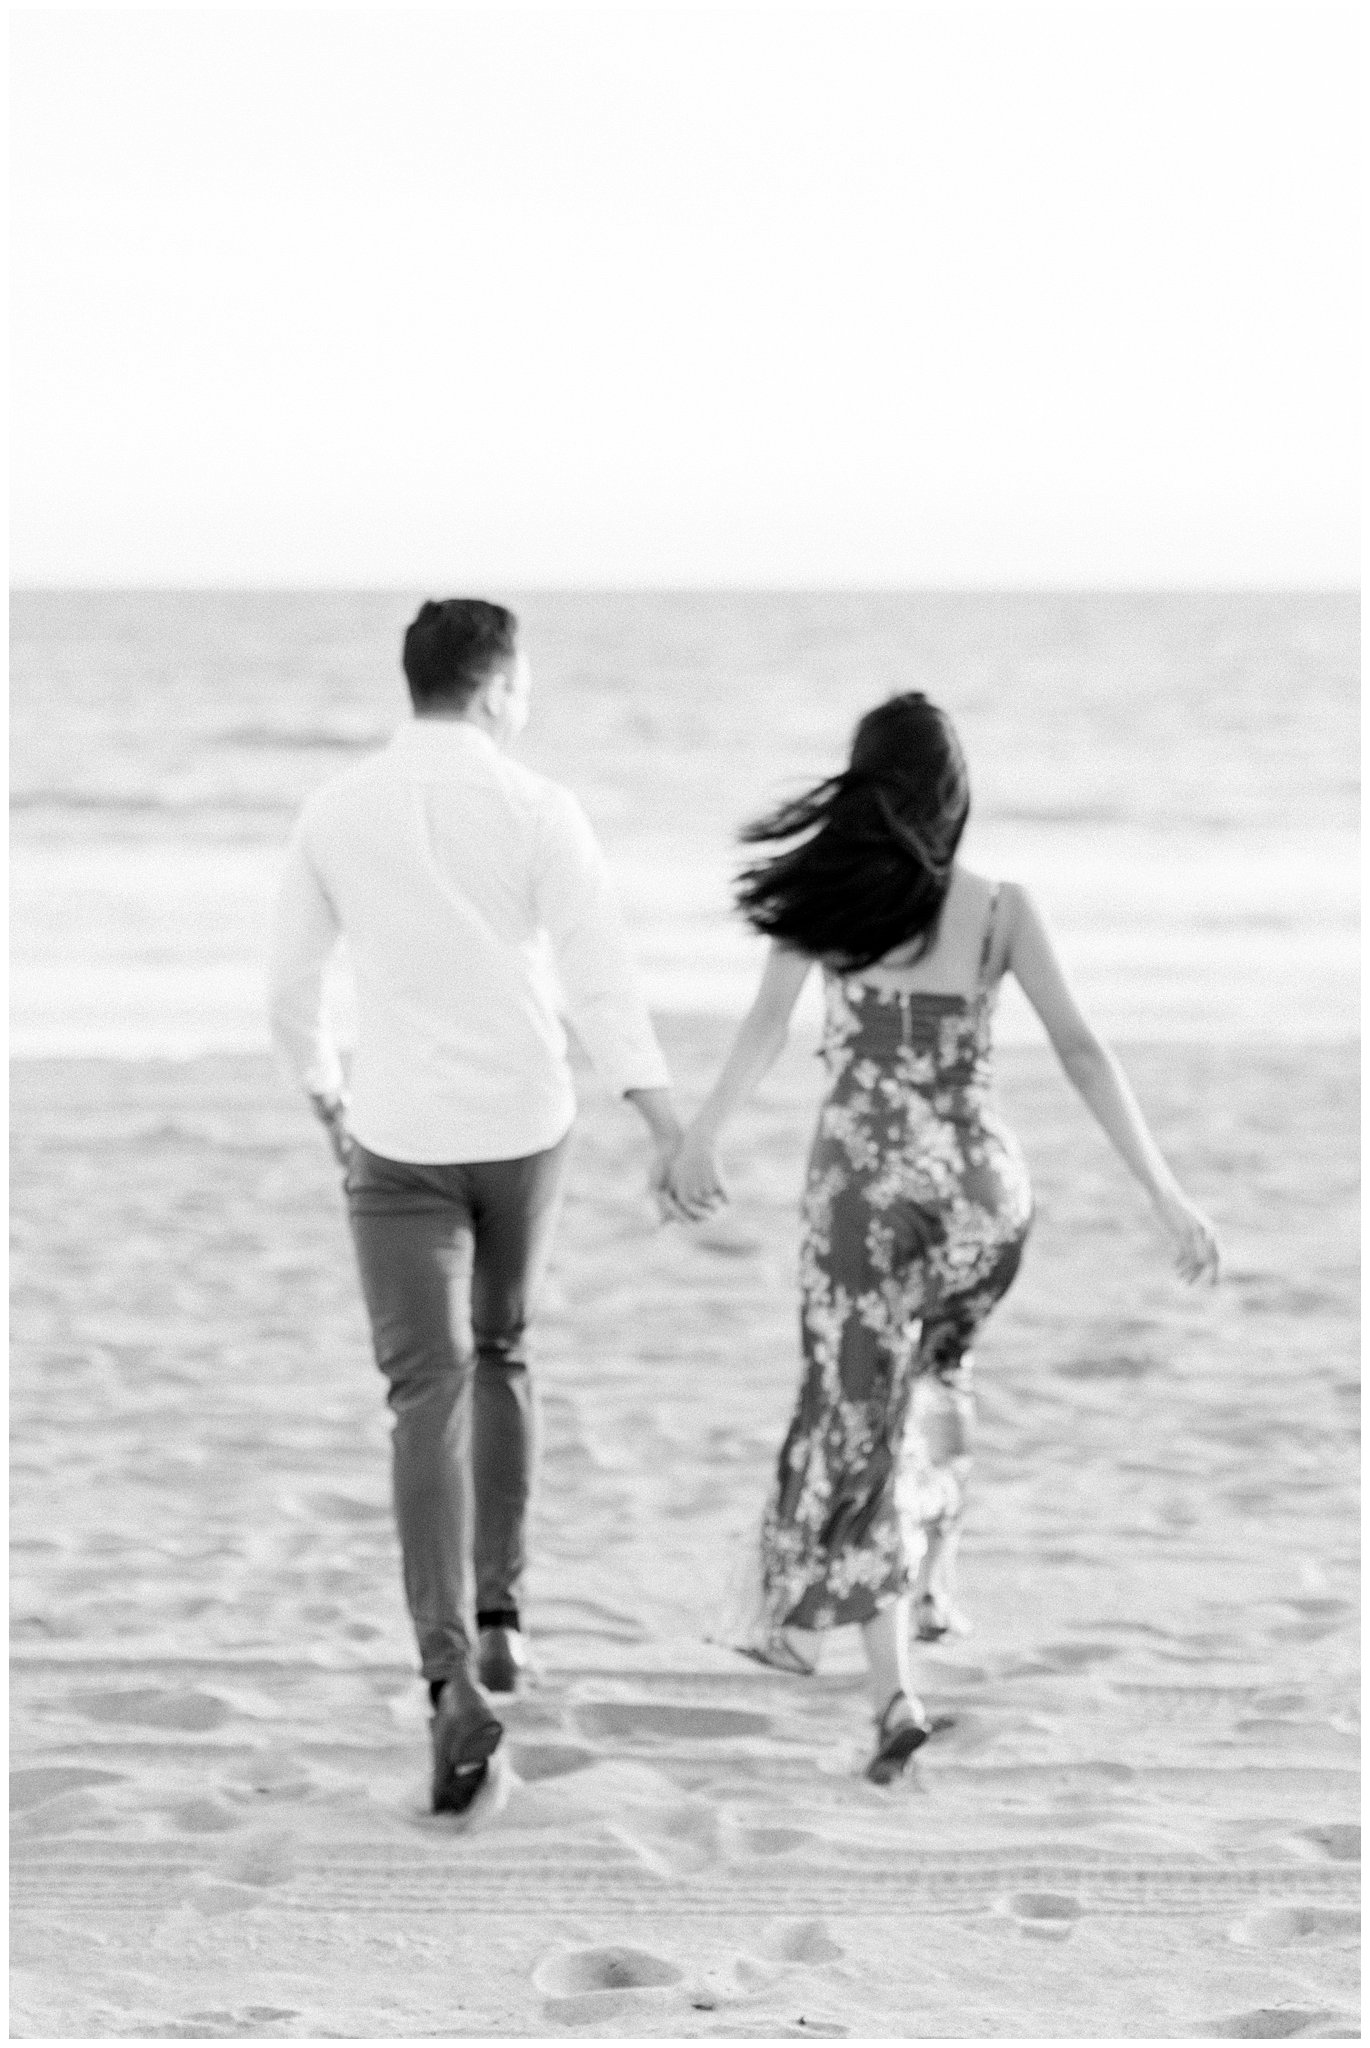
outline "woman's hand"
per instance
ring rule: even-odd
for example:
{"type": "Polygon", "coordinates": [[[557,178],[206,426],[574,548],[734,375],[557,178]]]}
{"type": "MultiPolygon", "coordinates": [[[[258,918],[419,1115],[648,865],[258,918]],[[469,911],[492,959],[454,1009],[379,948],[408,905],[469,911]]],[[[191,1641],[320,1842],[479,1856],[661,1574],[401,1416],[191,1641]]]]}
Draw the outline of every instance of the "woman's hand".
{"type": "Polygon", "coordinates": [[[1185,1280],[1191,1283],[1203,1279],[1213,1284],[1218,1279],[1220,1256],[1215,1228],[1203,1211],[1177,1191],[1160,1197],[1156,1204],[1157,1212],[1171,1240],[1177,1269],[1185,1280]]]}
{"type": "Polygon", "coordinates": [[[669,1191],[681,1211],[689,1218],[697,1221],[725,1203],[727,1196],[718,1175],[711,1142],[693,1128],[688,1132],[672,1164],[667,1183],[669,1191]]]}

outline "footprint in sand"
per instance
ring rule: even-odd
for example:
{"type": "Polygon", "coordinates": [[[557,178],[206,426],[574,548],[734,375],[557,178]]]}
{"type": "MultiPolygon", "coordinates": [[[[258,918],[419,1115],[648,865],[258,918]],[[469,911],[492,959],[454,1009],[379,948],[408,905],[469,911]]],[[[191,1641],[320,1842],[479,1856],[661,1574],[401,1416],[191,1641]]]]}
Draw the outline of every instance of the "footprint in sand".
{"type": "Polygon", "coordinates": [[[1122,1655],[1118,1645],[1086,1642],[1043,1645],[1039,1655],[1050,1660],[1055,1668],[1069,1671],[1087,1669],[1090,1665],[1110,1661],[1122,1655]]]}
{"type": "Polygon", "coordinates": [[[144,2022],[139,2031],[139,2038],[268,2038],[279,2028],[300,2017],[298,2010],[255,2006],[237,2012],[208,2010],[191,2013],[174,2022],[144,2022]]]}
{"type": "Polygon", "coordinates": [[[825,1922],[820,1918],[803,1921],[781,1931],[774,1942],[774,1952],[784,1960],[805,1964],[818,1965],[842,1960],[846,1951],[833,1939],[825,1922]]]}
{"type": "Polygon", "coordinates": [[[195,1834],[223,1832],[237,1828],[243,1824],[243,1815],[235,1812],[221,1800],[208,1796],[190,1799],[171,1809],[170,1817],[174,1825],[181,1831],[195,1834]]]}
{"type": "Polygon", "coordinates": [[[10,1811],[16,1812],[37,1806],[53,1798],[84,1788],[122,1782],[124,1774],[104,1770],[70,1766],[49,1766],[14,1770],[10,1776],[10,1811]]]}
{"type": "Polygon", "coordinates": [[[1358,1941],[1360,1922],[1357,1909],[1304,1905],[1265,1908],[1248,1915],[1228,1928],[1229,1938],[1244,1946],[1259,1948],[1283,1947],[1294,1943],[1348,1941],[1358,1941]]]}
{"type": "Polygon", "coordinates": [[[253,1800],[264,1798],[292,1801],[306,1798],[314,1789],[314,1780],[306,1767],[299,1762],[287,1745],[273,1743],[266,1746],[236,1773],[242,1788],[237,1785],[230,1788],[230,1797],[253,1800]]]}
{"type": "Polygon", "coordinates": [[[1082,1908],[1076,1898],[1065,1894],[1026,1891],[1013,1894],[999,1904],[998,1909],[1013,1919],[1022,1934],[1035,1938],[1062,1940],[1067,1939],[1082,1914],[1082,1908]]]}
{"type": "Polygon", "coordinates": [[[732,2022],[692,2031],[704,2038],[719,2038],[731,2040],[797,2038],[848,2038],[852,2029],[838,2022],[818,2017],[811,2018],[802,2014],[792,2020],[775,2019],[769,2022],[742,2024],[732,2022]]]}
{"type": "Polygon", "coordinates": [[[647,1632],[636,1617],[590,1600],[552,1598],[540,1608],[539,1635],[546,1637],[589,1635],[627,1645],[641,1643],[647,1639],[647,1632]]]}
{"type": "Polygon", "coordinates": [[[591,1738],[630,1739],[645,1737],[658,1740],[695,1741],[719,1740],[766,1733],[771,1725],[770,1716],[743,1710],[636,1702],[604,1702],[581,1707],[575,1716],[583,1732],[591,1738]]]}
{"type": "Polygon", "coordinates": [[[779,1856],[806,1845],[817,1839],[810,1830],[788,1827],[763,1827],[742,1829],[738,1837],[738,1845],[745,1854],[760,1857],[779,1856]]]}
{"type": "Polygon", "coordinates": [[[1008,1717],[1001,1715],[996,1716],[960,1709],[953,1715],[934,1715],[931,1720],[938,1735],[937,1755],[962,1760],[981,1754],[998,1742],[1008,1723],[1008,1717]]]}
{"type": "Polygon", "coordinates": [[[1105,1352],[1083,1355],[1059,1364],[1054,1368],[1058,1376],[1081,1381],[1104,1380],[1138,1381],[1161,1369],[1159,1361],[1148,1355],[1125,1351],[1105,1352]]]}
{"type": "Polygon", "coordinates": [[[185,1903],[207,1918],[249,1911],[262,1906],[265,1902],[262,1891],[258,1888],[221,1879],[208,1872],[196,1872],[185,1891],[185,1903]]]}
{"type": "Polygon", "coordinates": [[[663,1811],[641,1812],[613,1826],[612,1832],[649,1869],[661,1877],[676,1878],[714,1867],[726,1858],[725,1837],[727,1829],[716,1806],[709,1800],[688,1799],[663,1811]]]}
{"type": "Polygon", "coordinates": [[[1341,1623],[1325,1620],[1301,1620],[1293,1622],[1271,1625],[1266,1632],[1273,1641],[1295,1643],[1315,1643],[1323,1641],[1338,1632],[1341,1623]]]}
{"type": "Polygon", "coordinates": [[[370,1501],[333,1492],[320,1491],[306,1496],[305,1504],[315,1515],[324,1520],[342,1524],[367,1524],[384,1523],[388,1526],[391,1513],[388,1503],[370,1501]]]}
{"type": "Polygon", "coordinates": [[[514,1745],[512,1751],[513,1766],[522,1782],[529,1784],[569,1775],[593,1766],[597,1759],[593,1751],[578,1745],[547,1743],[514,1745]]]}
{"type": "Polygon", "coordinates": [[[1190,2032],[1196,2038],[1360,2038],[1359,2029],[1347,2015],[1332,2011],[1290,2007],[1257,2008],[1241,2014],[1196,2024],[1190,2032]]]}
{"type": "Polygon", "coordinates": [[[41,1838],[84,1833],[94,1829],[104,1829],[111,1825],[105,1806],[96,1794],[86,1789],[77,1789],[56,1796],[28,1810],[12,1816],[11,1826],[14,1837],[41,1838]]]}
{"type": "Polygon", "coordinates": [[[204,1732],[218,1727],[232,1717],[232,1710],[225,1701],[212,1694],[193,1692],[176,1692],[150,1688],[137,1690],[78,1694],[72,1696],[72,1703],[85,1717],[102,1722],[142,1725],[193,1732],[204,1732]]]}
{"type": "Polygon", "coordinates": [[[545,1995],[564,1996],[608,1991],[654,1989],[682,1982],[683,1972],[665,1960],[641,1949],[613,1946],[561,1952],[545,1959],[534,1971],[534,1983],[545,1995]]]}
{"type": "Polygon", "coordinates": [[[220,1865],[217,1875],[232,1883],[257,1888],[267,1888],[286,1882],[293,1876],[295,1868],[295,1839],[291,1833],[284,1831],[255,1834],[236,1845],[231,1855],[220,1865]]]}
{"type": "Polygon", "coordinates": [[[690,1243],[715,1256],[742,1260],[752,1258],[764,1249],[764,1242],[759,1236],[723,1226],[706,1225],[690,1232],[690,1243]]]}
{"type": "Polygon", "coordinates": [[[1358,1824],[1344,1824],[1331,1823],[1300,1830],[1300,1837],[1335,1861],[1359,1862],[1361,1853],[1361,1830],[1358,1824]]]}
{"type": "Polygon", "coordinates": [[[828,2015],[803,2009],[807,1993],[793,1983],[792,1966],[820,1969],[844,1960],[845,1953],[820,1917],[773,1927],[765,1940],[764,1960],[737,1954],[727,1968],[709,1972],[695,1979],[687,1994],[695,2013],[710,2013],[743,2004],[750,2012],[746,2024],[733,2019],[711,2026],[691,2027],[691,2034],[735,2038],[845,2038],[853,2029],[828,2015]]]}
{"type": "Polygon", "coordinates": [[[286,1882],[295,1874],[294,1840],[287,1834],[257,1835],[239,1844],[234,1854],[212,1869],[198,1871],[191,1877],[184,1896],[187,1903],[207,1918],[248,1911],[267,1903],[263,1895],[273,1887],[286,1882]]]}
{"type": "Polygon", "coordinates": [[[1336,1597],[1306,1595],[1289,1599],[1285,1604],[1300,1612],[1306,1619],[1321,1621],[1340,1619],[1356,1612],[1355,1602],[1336,1597]]]}
{"type": "Polygon", "coordinates": [[[543,1959],[533,1972],[534,1987],[542,1994],[546,2016],[562,2024],[579,2025],[630,2016],[655,2002],[653,1996],[682,1983],[684,1973],[670,1962],[649,1952],[625,1946],[611,1946],[559,1952],[543,1959]]]}

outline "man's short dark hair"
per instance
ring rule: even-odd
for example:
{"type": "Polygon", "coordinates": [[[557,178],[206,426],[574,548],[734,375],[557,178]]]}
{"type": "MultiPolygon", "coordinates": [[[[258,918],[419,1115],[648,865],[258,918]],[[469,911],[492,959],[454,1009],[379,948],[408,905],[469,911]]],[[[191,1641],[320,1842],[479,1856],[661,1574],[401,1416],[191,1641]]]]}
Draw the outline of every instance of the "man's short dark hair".
{"type": "Polygon", "coordinates": [[[406,631],[403,646],[403,666],[414,707],[437,704],[464,707],[494,671],[508,667],[514,656],[517,627],[516,616],[505,607],[479,599],[450,599],[438,602],[426,601],[406,631]]]}

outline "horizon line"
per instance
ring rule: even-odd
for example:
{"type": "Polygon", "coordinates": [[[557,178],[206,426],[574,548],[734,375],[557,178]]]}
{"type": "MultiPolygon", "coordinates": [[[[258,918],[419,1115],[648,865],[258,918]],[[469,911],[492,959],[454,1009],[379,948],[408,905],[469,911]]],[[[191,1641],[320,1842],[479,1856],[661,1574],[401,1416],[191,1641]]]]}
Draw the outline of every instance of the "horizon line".
{"type": "MultiPolygon", "coordinates": [[[[531,596],[720,596],[926,595],[930,596],[1335,595],[1360,597],[1359,580],[1249,581],[1070,581],[808,582],[544,582],[480,578],[479,583],[531,596]]],[[[10,580],[9,595],[270,595],[293,596],[345,594],[368,595],[408,594],[426,586],[431,578],[407,582],[362,580],[265,582],[246,580],[210,581],[10,580]]]]}

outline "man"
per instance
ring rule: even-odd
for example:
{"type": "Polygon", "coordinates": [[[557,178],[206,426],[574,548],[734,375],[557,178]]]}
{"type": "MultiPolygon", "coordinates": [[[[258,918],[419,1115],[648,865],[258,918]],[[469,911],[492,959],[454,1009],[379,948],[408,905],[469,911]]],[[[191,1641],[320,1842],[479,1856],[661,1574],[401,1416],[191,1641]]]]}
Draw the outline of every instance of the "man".
{"type": "Polygon", "coordinates": [[[478,1791],[503,1732],[487,1695],[517,1691],[524,1673],[520,1603],[534,1440],[525,1334],[536,1282],[551,1241],[575,1104],[552,957],[574,1029],[603,1077],[644,1117],[652,1145],[650,1184],[667,1214],[666,1174],[681,1137],[662,1056],[639,992],[601,854],[585,816],[570,792],[510,761],[504,751],[526,724],[531,683],[509,610],[477,599],[425,603],[404,635],[403,662],[415,714],[384,749],[325,785],[306,803],[285,861],[270,956],[273,1040],[327,1128],[345,1173],[349,1217],[377,1358],[393,1413],[393,1482],[406,1595],[433,1707],[433,1810],[462,1812],[478,1791]],[[358,1038],[348,1091],[321,1016],[324,967],[339,937],[345,937],[358,991],[358,1038]]]}

